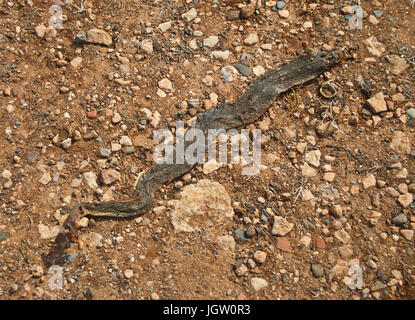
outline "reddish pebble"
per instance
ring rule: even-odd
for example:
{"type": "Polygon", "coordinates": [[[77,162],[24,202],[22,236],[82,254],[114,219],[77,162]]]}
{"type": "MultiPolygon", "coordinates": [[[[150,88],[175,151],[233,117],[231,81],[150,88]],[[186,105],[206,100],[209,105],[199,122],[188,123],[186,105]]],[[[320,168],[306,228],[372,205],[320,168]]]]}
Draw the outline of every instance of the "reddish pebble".
{"type": "Polygon", "coordinates": [[[316,247],[319,249],[324,249],[326,248],[324,240],[320,239],[322,238],[317,238],[316,241],[316,247]]]}
{"type": "Polygon", "coordinates": [[[97,112],[98,111],[95,110],[87,112],[87,118],[89,119],[93,119],[97,118],[97,112]]]}
{"type": "Polygon", "coordinates": [[[277,240],[277,248],[285,252],[292,252],[291,244],[290,244],[289,240],[285,237],[279,237],[277,240]]]}

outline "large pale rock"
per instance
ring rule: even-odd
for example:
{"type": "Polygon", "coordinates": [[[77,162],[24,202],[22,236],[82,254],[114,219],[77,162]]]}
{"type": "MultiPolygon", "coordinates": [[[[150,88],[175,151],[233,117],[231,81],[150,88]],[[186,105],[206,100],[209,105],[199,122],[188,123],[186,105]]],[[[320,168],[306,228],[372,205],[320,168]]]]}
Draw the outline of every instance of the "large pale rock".
{"type": "Polygon", "coordinates": [[[387,111],[387,106],[383,93],[380,92],[378,93],[369,99],[368,98],[367,103],[372,112],[376,114],[378,113],[387,111]]]}
{"type": "Polygon", "coordinates": [[[388,56],[388,61],[391,63],[392,67],[391,73],[395,75],[398,75],[408,68],[409,65],[408,64],[405,59],[400,57],[396,55],[392,55],[388,56]]]}
{"type": "Polygon", "coordinates": [[[234,213],[231,204],[231,200],[225,188],[219,183],[204,179],[195,184],[185,186],[180,194],[180,200],[174,201],[174,208],[170,215],[172,224],[175,232],[191,232],[205,228],[212,228],[216,229],[227,222],[231,222],[234,213]]]}
{"type": "Polygon", "coordinates": [[[108,33],[103,30],[97,29],[94,28],[87,31],[87,41],[91,43],[104,45],[109,46],[112,44],[112,37],[108,33]]]}
{"type": "Polygon", "coordinates": [[[389,146],[394,151],[398,153],[402,153],[409,154],[411,153],[411,144],[410,139],[406,136],[404,132],[399,131],[395,131],[391,142],[389,146]]]}
{"type": "Polygon", "coordinates": [[[367,45],[368,52],[369,51],[373,56],[380,57],[385,51],[384,45],[377,41],[376,37],[371,37],[367,39],[363,42],[367,45]]]}
{"type": "Polygon", "coordinates": [[[274,219],[274,222],[273,227],[271,233],[273,235],[280,236],[284,236],[290,232],[293,229],[294,225],[293,223],[288,222],[285,218],[280,216],[276,216],[274,219]]]}

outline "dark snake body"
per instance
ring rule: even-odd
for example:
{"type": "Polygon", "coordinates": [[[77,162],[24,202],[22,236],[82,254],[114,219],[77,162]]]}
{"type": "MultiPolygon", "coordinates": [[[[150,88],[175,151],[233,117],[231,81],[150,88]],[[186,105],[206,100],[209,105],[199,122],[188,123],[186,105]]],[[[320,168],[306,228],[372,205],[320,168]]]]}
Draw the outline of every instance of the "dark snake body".
{"type": "MultiPolygon", "coordinates": [[[[226,103],[203,113],[198,116],[192,127],[202,129],[205,133],[209,129],[228,129],[244,127],[254,122],[264,114],[279,95],[296,86],[301,85],[315,78],[339,62],[344,54],[344,49],[336,49],[326,53],[320,53],[301,57],[279,66],[260,77],[250,84],[247,90],[233,103],[226,103]]],[[[65,222],[64,227],[68,227],[72,232],[76,234],[76,223],[80,217],[85,215],[119,217],[128,217],[141,215],[150,210],[153,204],[155,192],[166,183],[183,175],[192,169],[195,164],[189,164],[185,160],[184,164],[155,164],[140,178],[132,197],[125,201],[115,201],[76,205],[65,222]]],[[[62,232],[56,239],[55,248],[65,249],[69,240],[62,232]]],[[[185,149],[191,142],[185,142],[185,149]]]]}

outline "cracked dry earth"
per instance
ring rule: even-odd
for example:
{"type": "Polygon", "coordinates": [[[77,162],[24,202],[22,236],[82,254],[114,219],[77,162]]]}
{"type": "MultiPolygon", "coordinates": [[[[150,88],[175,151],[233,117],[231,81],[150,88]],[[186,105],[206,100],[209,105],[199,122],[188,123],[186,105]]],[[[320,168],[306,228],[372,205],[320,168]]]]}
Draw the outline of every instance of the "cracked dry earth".
{"type": "Polygon", "coordinates": [[[0,143],[0,299],[413,299],[415,282],[414,253],[415,203],[414,87],[415,73],[415,10],[409,0],[362,0],[363,16],[361,29],[350,28],[349,20],[358,1],[315,0],[311,1],[133,0],[71,1],[0,0],[0,143]],[[82,218],[78,242],[66,251],[62,288],[49,287],[51,275],[41,259],[50,249],[61,224],[75,203],[129,198],[139,175],[153,164],[153,133],[158,128],[174,129],[177,119],[190,124],[198,114],[225,102],[235,100],[255,78],[272,68],[298,56],[347,46],[347,58],[316,80],[279,97],[264,116],[249,128],[262,129],[262,171],[256,176],[241,175],[241,165],[199,165],[181,178],[166,185],[156,195],[156,206],[144,216],[128,219],[82,218]],[[62,7],[62,29],[48,27],[51,5],[62,7]],[[320,84],[329,80],[338,93],[330,99],[320,94],[320,84]],[[349,286],[352,279],[363,280],[354,289],[349,286]],[[361,279],[349,271],[360,270],[361,279]]]}

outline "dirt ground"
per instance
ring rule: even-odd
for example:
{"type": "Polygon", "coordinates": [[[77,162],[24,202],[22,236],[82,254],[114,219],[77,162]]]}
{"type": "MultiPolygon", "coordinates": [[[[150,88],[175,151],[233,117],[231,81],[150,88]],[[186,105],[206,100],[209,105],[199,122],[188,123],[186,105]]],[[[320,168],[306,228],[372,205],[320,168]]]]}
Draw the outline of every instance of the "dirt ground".
{"type": "Polygon", "coordinates": [[[354,15],[347,6],[357,5],[359,1],[313,0],[285,1],[285,8],[276,9],[276,1],[170,0],[83,0],[63,1],[0,0],[0,209],[0,299],[398,299],[415,299],[414,237],[415,221],[415,133],[415,11],[410,0],[377,0],[360,2],[365,12],[361,29],[351,29],[348,19],[354,15]],[[155,208],[143,216],[129,219],[90,218],[80,230],[78,242],[68,250],[68,263],[63,266],[61,288],[52,288],[49,281],[54,274],[43,264],[42,257],[52,246],[58,228],[75,203],[128,198],[133,192],[138,175],[153,164],[152,135],[157,128],[174,128],[176,120],[188,121],[212,106],[235,100],[258,75],[299,56],[346,46],[348,53],[340,64],[314,81],[280,96],[265,115],[249,128],[262,128],[262,173],[252,176],[242,175],[240,165],[225,165],[207,174],[199,164],[185,176],[164,186],[157,194],[155,208]],[[192,232],[176,232],[172,224],[173,200],[179,200],[189,187],[205,179],[218,183],[226,190],[211,197],[229,196],[233,217],[217,227],[202,227],[192,232]],[[80,43],[74,40],[79,33],[95,28],[109,34],[109,43],[80,43]],[[61,29],[47,29],[52,5],[60,6],[63,15],[61,29]],[[237,73],[231,82],[224,81],[220,68],[237,64],[250,74],[237,73]],[[351,266],[361,271],[363,283],[354,289],[350,288],[351,266]],[[320,85],[329,80],[336,89],[335,97],[327,98],[320,93],[320,85]],[[116,177],[105,184],[99,174],[108,169],[116,177]],[[214,58],[211,52],[227,50],[229,58],[214,58]],[[275,235],[279,220],[289,230],[275,235]],[[122,136],[129,136],[133,146],[120,142],[122,136]],[[158,83],[165,78],[170,79],[171,87],[158,83]]]}

